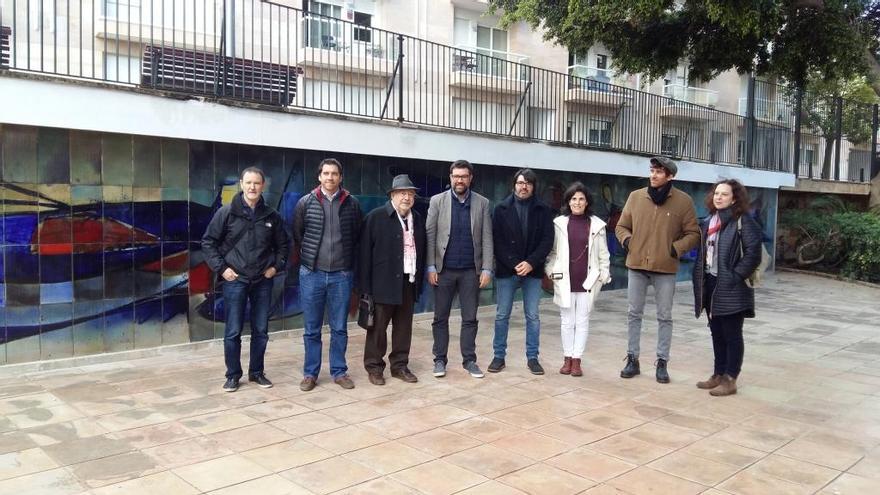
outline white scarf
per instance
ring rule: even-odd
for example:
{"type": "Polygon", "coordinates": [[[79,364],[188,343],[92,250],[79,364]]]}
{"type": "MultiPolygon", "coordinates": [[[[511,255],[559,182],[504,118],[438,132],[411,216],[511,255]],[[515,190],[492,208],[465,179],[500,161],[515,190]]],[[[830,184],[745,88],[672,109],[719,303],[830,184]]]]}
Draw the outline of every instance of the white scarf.
{"type": "Polygon", "coordinates": [[[718,238],[718,234],[721,228],[721,222],[720,217],[716,212],[710,219],[709,225],[707,231],[706,248],[706,258],[705,263],[711,274],[712,273],[716,273],[716,269],[713,269],[716,259],[716,253],[718,238]]]}
{"type": "Polygon", "coordinates": [[[413,216],[411,210],[407,215],[405,220],[398,214],[395,215],[400,222],[403,234],[403,252],[404,256],[403,265],[404,273],[409,275],[409,283],[415,282],[416,264],[417,259],[416,248],[414,239],[413,224],[413,216]]]}

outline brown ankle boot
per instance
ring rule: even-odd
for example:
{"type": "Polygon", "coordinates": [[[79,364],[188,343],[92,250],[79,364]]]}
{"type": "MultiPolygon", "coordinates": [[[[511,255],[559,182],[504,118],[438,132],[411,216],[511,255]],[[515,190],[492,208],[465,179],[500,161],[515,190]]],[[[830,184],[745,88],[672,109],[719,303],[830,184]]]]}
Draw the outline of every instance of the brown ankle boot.
{"type": "Polygon", "coordinates": [[[571,366],[572,358],[570,357],[564,357],[564,363],[562,367],[560,368],[559,373],[562,374],[567,375],[571,373],[571,366]]]}
{"type": "Polygon", "coordinates": [[[729,376],[725,374],[722,376],[720,384],[709,392],[713,396],[726,396],[736,394],[737,390],[736,383],[736,379],[729,376]]]}
{"type": "Polygon", "coordinates": [[[705,381],[701,381],[696,384],[697,388],[702,389],[706,389],[711,390],[718,386],[721,382],[721,375],[713,374],[709,379],[705,381]]]}
{"type": "Polygon", "coordinates": [[[571,358],[571,376],[575,377],[579,377],[583,375],[583,372],[581,368],[581,359],[575,358],[571,358]]]}

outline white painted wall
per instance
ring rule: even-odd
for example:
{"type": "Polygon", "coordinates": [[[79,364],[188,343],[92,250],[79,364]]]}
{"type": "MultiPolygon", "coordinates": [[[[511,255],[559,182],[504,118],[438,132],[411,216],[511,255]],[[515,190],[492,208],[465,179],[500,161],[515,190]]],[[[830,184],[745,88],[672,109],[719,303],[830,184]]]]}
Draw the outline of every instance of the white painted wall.
{"type": "MultiPolygon", "coordinates": [[[[466,133],[400,126],[395,122],[364,121],[338,117],[242,108],[194,99],[180,100],[120,89],[0,76],[0,123],[41,126],[236,143],[449,161],[461,158],[485,164],[642,177],[647,175],[648,162],[646,157],[493,137],[484,137],[466,133]]],[[[792,174],[682,161],[679,165],[678,180],[711,183],[722,177],[733,177],[752,187],[773,188],[796,185],[792,174]]]]}

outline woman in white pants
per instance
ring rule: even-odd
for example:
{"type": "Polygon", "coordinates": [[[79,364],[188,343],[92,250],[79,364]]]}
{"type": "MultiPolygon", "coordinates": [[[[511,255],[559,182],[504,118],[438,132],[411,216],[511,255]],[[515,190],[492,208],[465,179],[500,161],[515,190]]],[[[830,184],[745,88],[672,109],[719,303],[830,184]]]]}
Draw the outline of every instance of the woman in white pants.
{"type": "Polygon", "coordinates": [[[554,303],[560,307],[561,317],[561,332],[564,360],[560,373],[575,376],[582,376],[581,360],[586,346],[589,326],[589,314],[602,286],[610,282],[610,257],[607,245],[605,222],[591,214],[592,196],[582,183],[576,181],[564,193],[561,215],[554,219],[555,233],[554,244],[545,266],[545,272],[554,284],[554,303]]]}

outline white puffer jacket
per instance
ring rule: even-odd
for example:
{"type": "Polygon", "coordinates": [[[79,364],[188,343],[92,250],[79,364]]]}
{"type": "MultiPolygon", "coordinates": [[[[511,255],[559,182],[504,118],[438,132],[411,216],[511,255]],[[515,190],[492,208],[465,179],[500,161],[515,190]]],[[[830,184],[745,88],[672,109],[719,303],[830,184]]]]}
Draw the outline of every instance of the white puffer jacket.
{"type": "MultiPolygon", "coordinates": [[[[571,304],[569,261],[568,216],[560,216],[554,219],[555,234],[553,247],[547,259],[545,266],[545,273],[552,279],[554,286],[554,303],[563,308],[568,308],[571,304]],[[554,274],[562,274],[561,278],[553,279],[554,274]]],[[[611,283],[610,268],[610,254],[607,247],[606,223],[594,215],[590,217],[589,249],[587,276],[583,285],[584,289],[590,293],[589,304],[591,310],[603,284],[611,283]]]]}

